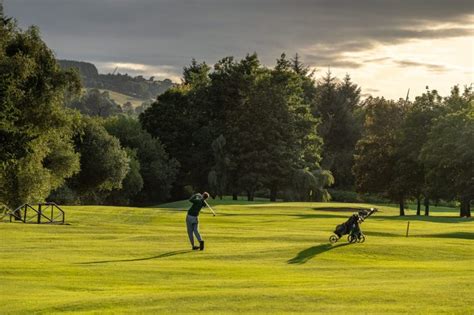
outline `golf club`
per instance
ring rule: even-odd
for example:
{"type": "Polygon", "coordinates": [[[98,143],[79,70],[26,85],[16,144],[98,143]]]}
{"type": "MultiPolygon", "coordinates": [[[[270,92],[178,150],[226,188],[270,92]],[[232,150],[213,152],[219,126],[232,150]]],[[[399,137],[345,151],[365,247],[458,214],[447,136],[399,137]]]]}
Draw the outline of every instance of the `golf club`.
{"type": "Polygon", "coordinates": [[[207,202],[207,201],[204,200],[204,201],[206,205],[211,211],[213,214],[213,216],[216,216],[216,214],[214,210],[212,208],[207,202]]]}

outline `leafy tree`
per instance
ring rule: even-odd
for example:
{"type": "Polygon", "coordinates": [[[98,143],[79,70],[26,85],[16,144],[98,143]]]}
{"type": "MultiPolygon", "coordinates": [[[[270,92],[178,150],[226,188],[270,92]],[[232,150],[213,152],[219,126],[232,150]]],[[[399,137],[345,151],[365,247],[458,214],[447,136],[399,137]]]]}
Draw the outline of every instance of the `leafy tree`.
{"type": "Polygon", "coordinates": [[[204,62],[199,64],[193,57],[191,64],[183,69],[183,83],[188,85],[192,85],[197,87],[201,87],[205,86],[210,83],[209,75],[210,67],[204,62]]]}
{"type": "Polygon", "coordinates": [[[400,128],[399,143],[399,163],[403,163],[405,172],[404,184],[410,190],[410,194],[418,200],[417,215],[421,214],[421,198],[424,197],[425,211],[425,215],[429,215],[429,198],[437,198],[436,192],[431,183],[426,181],[426,175],[425,177],[426,168],[423,162],[420,158],[420,153],[424,144],[428,138],[428,134],[436,118],[442,114],[443,110],[442,99],[435,90],[432,91],[428,90],[424,94],[416,98],[414,103],[407,108],[406,116],[400,128]]]}
{"type": "MultiPolygon", "coordinates": [[[[160,139],[170,155],[178,161],[180,166],[180,171],[176,179],[177,184],[173,193],[173,198],[182,199],[186,193],[182,188],[187,185],[196,186],[196,182],[205,182],[207,185],[207,176],[210,168],[205,168],[199,163],[196,139],[198,135],[197,130],[201,128],[200,116],[191,105],[191,101],[188,95],[191,87],[183,85],[169,90],[158,97],[158,100],[139,117],[143,128],[154,137],[160,139]]],[[[207,143],[203,143],[198,145],[203,147],[207,143]]],[[[213,153],[209,152],[211,159],[213,153]]]]}
{"type": "Polygon", "coordinates": [[[157,102],[140,117],[144,128],[163,141],[171,155],[178,158],[182,167],[178,182],[180,186],[204,187],[209,184],[221,195],[226,186],[236,199],[240,191],[246,191],[249,200],[253,200],[256,190],[267,187],[270,191],[271,199],[275,200],[278,191],[283,191],[289,183],[286,179],[296,169],[306,169],[312,171],[319,169],[321,139],[317,135],[317,121],[311,114],[309,104],[305,103],[304,72],[299,73],[294,70],[292,62],[282,56],[273,70],[261,66],[257,56],[252,54],[237,62],[231,57],[224,58],[215,64],[213,71],[208,74],[209,68],[205,63],[200,64],[193,60],[192,64],[184,70],[183,86],[168,91],[159,97],[157,102]],[[209,144],[221,136],[225,139],[225,154],[209,144]],[[204,177],[207,181],[201,182],[204,177]]]}
{"type": "Polygon", "coordinates": [[[221,135],[211,143],[215,161],[215,164],[208,176],[208,180],[212,191],[218,196],[222,199],[222,198],[226,191],[227,187],[227,182],[228,172],[230,161],[227,155],[226,150],[226,141],[223,135],[221,135]]]}
{"type": "Polygon", "coordinates": [[[451,96],[445,99],[445,103],[449,111],[447,115],[439,117],[435,122],[428,135],[428,138],[421,151],[421,158],[426,166],[426,176],[431,185],[440,197],[447,199],[457,199],[461,201],[460,214],[461,217],[470,217],[471,213],[470,208],[471,202],[474,198],[474,106],[472,89],[468,88],[461,96],[459,88],[453,88],[451,96]]]}
{"type": "Polygon", "coordinates": [[[324,170],[316,170],[312,172],[304,169],[298,169],[293,172],[291,185],[286,197],[290,200],[303,201],[321,201],[326,202],[332,198],[326,188],[334,183],[334,179],[330,171],[324,170]]]}
{"type": "Polygon", "coordinates": [[[60,186],[65,180],[79,170],[79,156],[75,153],[71,140],[72,132],[77,117],[63,108],[63,100],[66,91],[73,94],[79,91],[79,80],[73,72],[60,70],[52,52],[41,39],[38,28],[32,27],[25,31],[20,30],[13,22],[4,19],[0,25],[0,139],[2,146],[0,153],[0,200],[12,208],[26,202],[37,202],[44,201],[51,191],[60,186]]]}
{"type": "Polygon", "coordinates": [[[140,174],[134,174],[134,179],[133,183],[139,184],[138,175],[143,179],[142,187],[136,191],[136,194],[129,194],[132,202],[148,204],[162,202],[169,198],[171,187],[175,180],[179,167],[179,163],[174,159],[170,158],[163,145],[159,139],[152,137],[149,133],[142,129],[141,124],[135,119],[129,116],[119,115],[121,116],[112,117],[105,121],[105,127],[110,134],[118,138],[122,146],[133,152],[133,156],[136,162],[132,162],[139,165],[131,165],[134,172],[140,174]]]}
{"type": "Polygon", "coordinates": [[[126,103],[122,105],[122,112],[126,114],[131,115],[135,114],[135,111],[131,102],[126,102],[126,103]]]}
{"type": "Polygon", "coordinates": [[[377,193],[384,194],[393,200],[399,202],[400,206],[400,215],[404,215],[404,202],[409,193],[408,189],[405,185],[405,178],[406,172],[403,163],[399,163],[399,130],[404,118],[405,109],[403,103],[397,103],[380,98],[370,98],[366,103],[366,119],[364,129],[365,133],[356,145],[355,162],[353,169],[356,180],[356,188],[358,192],[367,193],[377,193]]]}
{"type": "Polygon", "coordinates": [[[127,154],[130,160],[129,165],[129,170],[126,176],[122,182],[122,188],[113,190],[107,198],[107,203],[127,205],[138,195],[138,193],[142,190],[144,183],[142,176],[140,173],[140,163],[137,157],[136,151],[126,148],[127,154]]]}
{"type": "Polygon", "coordinates": [[[136,107],[135,107],[134,111],[136,115],[139,115],[143,113],[146,109],[150,107],[152,103],[150,102],[143,102],[143,103],[136,107]]]}
{"type": "Polygon", "coordinates": [[[84,116],[82,122],[82,124],[74,137],[75,146],[80,155],[80,162],[81,168],[80,172],[68,180],[68,186],[78,193],[82,202],[101,202],[106,194],[112,190],[122,188],[122,182],[129,171],[130,158],[128,156],[126,151],[121,147],[118,139],[108,134],[105,128],[101,125],[100,121],[84,116]]]}
{"type": "Polygon", "coordinates": [[[91,116],[96,116],[105,118],[122,112],[121,106],[114,102],[110,97],[109,92],[105,91],[101,92],[97,89],[91,89],[86,92],[80,99],[75,100],[68,104],[68,107],[79,110],[83,114],[91,116]]]}

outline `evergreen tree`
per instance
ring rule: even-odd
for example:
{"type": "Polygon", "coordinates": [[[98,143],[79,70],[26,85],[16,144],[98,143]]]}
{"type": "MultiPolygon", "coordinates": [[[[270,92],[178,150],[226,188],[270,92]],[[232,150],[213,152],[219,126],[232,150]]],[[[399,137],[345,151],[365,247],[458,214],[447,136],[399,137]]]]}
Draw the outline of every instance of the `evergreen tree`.
{"type": "Polygon", "coordinates": [[[353,163],[353,154],[356,142],[360,138],[361,128],[356,117],[356,113],[360,100],[360,88],[352,82],[348,74],[341,83],[334,78],[329,70],[326,75],[317,85],[317,92],[313,108],[313,114],[321,119],[321,123],[318,130],[324,142],[323,149],[323,157],[322,164],[323,168],[331,170],[335,178],[335,182],[336,186],[344,188],[351,188],[354,182],[351,170],[353,163]]]}

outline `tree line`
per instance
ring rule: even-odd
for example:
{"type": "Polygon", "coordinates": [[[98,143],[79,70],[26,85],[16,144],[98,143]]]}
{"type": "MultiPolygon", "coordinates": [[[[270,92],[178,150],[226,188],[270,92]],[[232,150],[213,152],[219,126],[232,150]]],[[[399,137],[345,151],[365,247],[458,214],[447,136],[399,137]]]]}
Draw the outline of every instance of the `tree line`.
{"type": "Polygon", "coordinates": [[[474,101],[472,87],[467,87],[462,91],[457,85],[451,89],[451,95],[443,98],[434,90],[427,90],[424,94],[415,98],[414,102],[400,100],[396,102],[379,98],[369,98],[365,103],[365,120],[363,136],[356,144],[354,171],[357,190],[361,192],[382,193],[400,204],[400,215],[404,215],[405,201],[414,198],[417,202],[417,214],[420,215],[422,202],[425,207],[425,215],[429,215],[430,200],[456,200],[460,202],[460,217],[471,217],[470,207],[474,196],[474,101]]]}
{"type": "Polygon", "coordinates": [[[250,201],[257,197],[266,197],[272,200],[329,200],[328,187],[380,195],[400,203],[400,214],[404,216],[405,202],[417,199],[419,215],[422,202],[428,215],[430,200],[455,200],[460,202],[461,216],[470,216],[470,206],[473,198],[474,124],[472,88],[453,88],[450,96],[442,98],[436,91],[428,90],[412,102],[405,100],[394,101],[369,97],[362,100],[360,87],[353,83],[349,75],[340,80],[328,73],[316,82],[314,73],[295,56],[290,59],[283,53],[272,68],[262,65],[255,53],[240,60],[230,57],[223,58],[212,67],[194,60],[184,69],[182,82],[158,96],[154,103],[137,117],[119,109],[98,90],[80,96],[81,82],[76,72],[61,68],[35,27],[22,31],[10,20],[0,23],[0,91],[1,121],[0,138],[2,143],[0,180],[1,188],[0,200],[13,208],[25,202],[34,202],[48,199],[71,203],[150,204],[182,198],[197,190],[208,190],[214,196],[232,195],[234,199],[244,193],[250,201]]]}

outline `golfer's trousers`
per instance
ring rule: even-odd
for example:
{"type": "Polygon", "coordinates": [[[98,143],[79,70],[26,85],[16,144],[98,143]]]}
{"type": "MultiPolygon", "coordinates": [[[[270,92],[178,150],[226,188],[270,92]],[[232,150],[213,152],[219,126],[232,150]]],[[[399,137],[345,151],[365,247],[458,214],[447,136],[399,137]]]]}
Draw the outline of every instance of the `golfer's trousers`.
{"type": "Polygon", "coordinates": [[[187,230],[189,239],[192,246],[194,246],[194,239],[193,234],[194,234],[199,242],[203,241],[202,240],[198,228],[199,220],[198,222],[198,217],[189,215],[187,215],[186,220],[187,230]]]}

